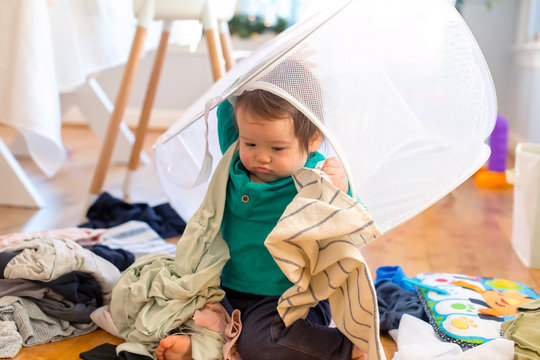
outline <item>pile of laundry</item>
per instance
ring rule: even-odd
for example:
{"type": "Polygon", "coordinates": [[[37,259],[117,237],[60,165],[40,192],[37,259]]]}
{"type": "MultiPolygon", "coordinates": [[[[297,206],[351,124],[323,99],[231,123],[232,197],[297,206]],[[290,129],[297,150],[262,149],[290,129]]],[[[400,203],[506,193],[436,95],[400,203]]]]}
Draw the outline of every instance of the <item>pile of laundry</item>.
{"type": "Polygon", "coordinates": [[[22,346],[29,346],[51,342],[86,334],[97,329],[108,310],[112,290],[122,271],[129,267],[136,259],[144,255],[156,253],[175,254],[176,246],[166,241],[155,232],[147,223],[139,221],[130,221],[107,229],[71,228],[24,233],[16,233],[0,236],[0,358],[12,358],[19,352],[22,346]]]}

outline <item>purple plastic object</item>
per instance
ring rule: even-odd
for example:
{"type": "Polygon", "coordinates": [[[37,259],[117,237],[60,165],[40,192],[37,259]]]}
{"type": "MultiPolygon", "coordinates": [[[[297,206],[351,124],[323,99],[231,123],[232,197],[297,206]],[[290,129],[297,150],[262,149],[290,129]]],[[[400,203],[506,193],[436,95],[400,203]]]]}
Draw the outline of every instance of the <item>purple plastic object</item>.
{"type": "Polygon", "coordinates": [[[490,137],[490,141],[491,153],[490,157],[488,161],[488,170],[496,172],[505,172],[506,168],[507,151],[508,141],[508,123],[506,119],[502,116],[498,115],[494,129],[490,137]]]}

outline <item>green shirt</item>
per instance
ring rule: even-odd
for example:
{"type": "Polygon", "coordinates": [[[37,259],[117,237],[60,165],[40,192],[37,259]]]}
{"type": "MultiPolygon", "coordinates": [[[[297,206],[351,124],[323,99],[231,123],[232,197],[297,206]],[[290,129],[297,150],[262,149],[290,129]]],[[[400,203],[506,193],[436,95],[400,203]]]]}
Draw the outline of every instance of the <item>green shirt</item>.
{"type": "MultiPolygon", "coordinates": [[[[292,177],[283,178],[269,183],[256,183],[250,181],[249,174],[241,162],[237,152],[231,163],[229,175],[223,220],[221,226],[223,237],[229,247],[230,259],[226,264],[222,273],[222,285],[237,291],[261,295],[272,295],[279,296],[292,285],[277,265],[264,245],[264,241],[276,224],[287,206],[297,194],[292,177]]],[[[218,108],[218,131],[222,153],[239,137],[233,121],[233,106],[226,100],[218,108]]],[[[308,158],[305,167],[314,168],[319,161],[324,160],[324,156],[317,152],[308,158]]]]}

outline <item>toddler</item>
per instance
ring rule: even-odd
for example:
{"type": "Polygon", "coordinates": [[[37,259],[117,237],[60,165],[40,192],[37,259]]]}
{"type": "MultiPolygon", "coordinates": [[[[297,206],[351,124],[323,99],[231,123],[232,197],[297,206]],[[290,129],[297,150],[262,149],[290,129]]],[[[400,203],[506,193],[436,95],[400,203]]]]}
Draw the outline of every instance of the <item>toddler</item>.
{"type": "MultiPolygon", "coordinates": [[[[239,148],[230,165],[224,213],[221,228],[222,235],[229,248],[230,258],[222,272],[221,285],[226,295],[221,304],[231,313],[233,309],[241,310],[242,330],[237,342],[238,353],[243,360],[278,359],[282,360],[335,359],[358,359],[366,356],[336,328],[330,327],[331,317],[328,301],[320,302],[310,310],[306,318],[298,320],[286,328],[276,309],[280,295],[292,285],[276,263],[264,245],[264,241],[274,227],[287,206],[297,193],[291,174],[300,167],[314,168],[320,161],[324,161],[322,169],[330,178],[333,184],[343,192],[349,192],[348,181],[342,164],[335,158],[326,159],[317,151],[323,138],[322,133],[302,112],[281,97],[263,90],[246,91],[236,98],[234,106],[227,100],[218,107],[218,130],[221,149],[223,153],[237,140],[239,148]]],[[[156,353],[158,359],[190,359],[190,340],[188,335],[175,335],[162,339],[156,353]]],[[[287,66],[288,74],[295,71],[306,72],[306,68],[295,62],[284,62],[279,66],[287,66]]]]}

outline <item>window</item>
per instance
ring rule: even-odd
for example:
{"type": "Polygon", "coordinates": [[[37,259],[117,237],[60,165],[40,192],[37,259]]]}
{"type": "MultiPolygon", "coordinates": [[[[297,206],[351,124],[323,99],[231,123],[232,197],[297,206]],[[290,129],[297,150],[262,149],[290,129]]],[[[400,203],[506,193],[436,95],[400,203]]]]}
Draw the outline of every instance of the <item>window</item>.
{"type": "Polygon", "coordinates": [[[521,44],[535,42],[540,42],[540,0],[520,0],[519,10],[518,28],[516,42],[517,40],[518,45],[521,44]]]}
{"type": "Polygon", "coordinates": [[[526,39],[524,40],[539,42],[540,40],[540,0],[530,0],[529,9],[528,19],[527,23],[528,23],[526,34],[526,39]]]}
{"type": "Polygon", "coordinates": [[[523,68],[540,68],[540,0],[520,0],[518,17],[516,43],[513,48],[514,53],[515,64],[523,68]]]}
{"type": "Polygon", "coordinates": [[[259,16],[265,19],[265,22],[270,26],[274,25],[280,17],[286,20],[291,24],[297,21],[310,12],[318,7],[325,2],[322,0],[239,0],[238,12],[253,17],[259,16]]]}

